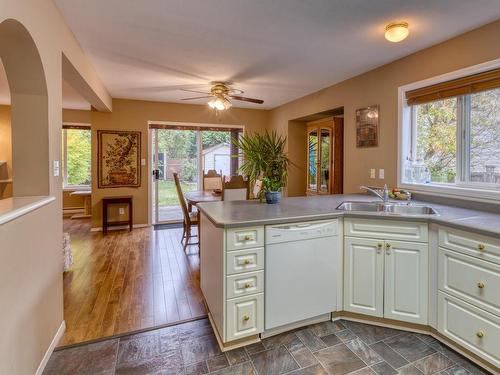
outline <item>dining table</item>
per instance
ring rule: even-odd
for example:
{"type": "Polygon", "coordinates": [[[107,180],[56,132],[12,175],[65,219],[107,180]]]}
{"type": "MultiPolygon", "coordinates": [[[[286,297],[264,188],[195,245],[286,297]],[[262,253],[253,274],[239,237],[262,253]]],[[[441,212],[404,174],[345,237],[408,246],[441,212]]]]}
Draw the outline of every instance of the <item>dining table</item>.
{"type": "Polygon", "coordinates": [[[212,190],[200,190],[187,192],[184,195],[188,205],[188,209],[191,213],[193,205],[195,207],[198,203],[207,202],[216,202],[222,200],[222,195],[214,193],[212,190]]]}

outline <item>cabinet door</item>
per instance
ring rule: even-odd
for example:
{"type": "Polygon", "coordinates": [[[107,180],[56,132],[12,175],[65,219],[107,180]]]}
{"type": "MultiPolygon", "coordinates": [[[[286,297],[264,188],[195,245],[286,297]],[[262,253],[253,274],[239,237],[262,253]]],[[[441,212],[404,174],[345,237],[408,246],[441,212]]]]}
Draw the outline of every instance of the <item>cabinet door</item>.
{"type": "Polygon", "coordinates": [[[385,241],[385,274],[384,317],[414,323],[427,324],[428,319],[427,312],[428,284],[428,244],[397,241],[385,241]]]}
{"type": "Polygon", "coordinates": [[[369,239],[346,237],[344,243],[345,249],[344,253],[345,257],[344,267],[344,309],[348,311],[381,317],[383,316],[383,296],[384,268],[383,241],[369,239]]]}

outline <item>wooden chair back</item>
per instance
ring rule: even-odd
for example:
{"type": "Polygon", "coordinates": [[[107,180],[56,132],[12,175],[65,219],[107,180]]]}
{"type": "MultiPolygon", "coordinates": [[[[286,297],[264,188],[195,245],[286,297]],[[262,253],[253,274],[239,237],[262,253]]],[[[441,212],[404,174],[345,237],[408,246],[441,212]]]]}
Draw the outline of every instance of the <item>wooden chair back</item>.
{"type": "Polygon", "coordinates": [[[244,179],[240,174],[236,176],[232,176],[228,182],[223,182],[222,197],[222,201],[249,200],[249,181],[244,179]]]}
{"type": "Polygon", "coordinates": [[[217,174],[217,170],[208,170],[206,174],[204,172],[203,174],[202,185],[202,189],[205,190],[211,190],[222,189],[222,176],[221,174],[217,174]]]}
{"type": "Polygon", "coordinates": [[[189,223],[190,222],[190,218],[188,209],[186,201],[184,195],[182,191],[182,187],[181,187],[179,178],[178,173],[174,172],[173,175],[175,183],[177,193],[180,205],[183,213],[185,223],[189,223]]]}

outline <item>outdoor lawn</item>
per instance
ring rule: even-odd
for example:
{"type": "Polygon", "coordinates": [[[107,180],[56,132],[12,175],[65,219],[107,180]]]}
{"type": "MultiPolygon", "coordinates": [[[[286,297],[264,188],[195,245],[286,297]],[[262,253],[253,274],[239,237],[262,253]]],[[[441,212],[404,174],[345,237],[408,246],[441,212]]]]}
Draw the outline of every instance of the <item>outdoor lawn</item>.
{"type": "MultiPolygon", "coordinates": [[[[179,202],[174,181],[170,180],[159,180],[158,183],[158,192],[159,206],[178,206],[179,202]]],[[[181,182],[182,191],[185,193],[189,191],[197,190],[197,183],[191,183],[181,182]]]]}

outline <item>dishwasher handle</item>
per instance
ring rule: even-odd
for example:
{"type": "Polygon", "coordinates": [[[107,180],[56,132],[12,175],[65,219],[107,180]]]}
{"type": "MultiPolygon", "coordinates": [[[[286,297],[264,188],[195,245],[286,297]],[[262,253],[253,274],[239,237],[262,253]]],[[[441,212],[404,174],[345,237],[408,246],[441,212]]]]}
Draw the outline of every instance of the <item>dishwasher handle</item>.
{"type": "Polygon", "coordinates": [[[291,241],[308,239],[309,238],[315,238],[336,235],[338,230],[338,220],[324,220],[322,221],[316,221],[297,223],[286,224],[266,227],[266,243],[270,244],[274,243],[291,241]]]}

